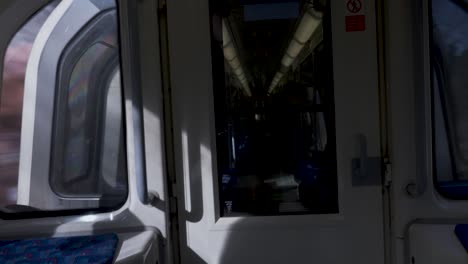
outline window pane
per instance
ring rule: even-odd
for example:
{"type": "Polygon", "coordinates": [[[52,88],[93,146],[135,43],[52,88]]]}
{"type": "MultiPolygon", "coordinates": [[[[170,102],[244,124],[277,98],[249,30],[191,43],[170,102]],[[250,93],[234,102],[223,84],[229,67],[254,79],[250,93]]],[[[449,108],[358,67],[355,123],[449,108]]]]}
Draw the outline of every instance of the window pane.
{"type": "Polygon", "coordinates": [[[328,1],[275,1],[267,4],[263,1],[212,1],[213,45],[213,68],[217,145],[221,208],[222,216],[249,215],[315,214],[338,213],[334,102],[330,18],[330,9],[328,1]]]}
{"type": "MultiPolygon", "coordinates": [[[[63,154],[64,159],[63,164],[59,173],[64,183],[68,183],[92,173],[92,159],[93,147],[97,144],[97,140],[94,129],[95,124],[94,120],[90,122],[88,116],[91,109],[95,107],[89,95],[93,92],[91,76],[93,71],[92,66],[102,59],[108,48],[102,44],[96,44],[88,49],[75,66],[72,72],[68,88],[67,107],[65,111],[66,118],[64,124],[56,124],[58,127],[64,125],[65,135],[64,134],[65,145],[64,143],[65,150],[63,154]]],[[[65,184],[64,188],[68,188],[65,184]]]]}
{"type": "Polygon", "coordinates": [[[434,129],[436,186],[441,194],[453,199],[468,199],[468,108],[466,102],[468,98],[468,79],[467,75],[468,69],[468,2],[464,0],[432,0],[432,50],[433,96],[433,113],[434,129]]]}
{"type": "Polygon", "coordinates": [[[112,10],[98,17],[75,39],[63,53],[59,75],[58,92],[56,99],[56,117],[54,125],[54,144],[52,164],[51,187],[59,195],[65,197],[91,197],[101,198],[100,205],[113,206],[124,201],[127,195],[122,112],[122,96],[120,83],[119,58],[116,10],[112,10]]]}

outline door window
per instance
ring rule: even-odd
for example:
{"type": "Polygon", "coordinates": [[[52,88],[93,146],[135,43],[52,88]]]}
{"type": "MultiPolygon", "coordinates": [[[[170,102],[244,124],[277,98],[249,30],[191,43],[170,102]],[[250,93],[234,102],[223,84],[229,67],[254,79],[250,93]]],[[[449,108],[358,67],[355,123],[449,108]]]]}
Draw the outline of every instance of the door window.
{"type": "Polygon", "coordinates": [[[468,78],[466,74],[468,70],[468,0],[432,0],[431,10],[432,18],[431,30],[432,38],[431,44],[433,91],[433,115],[434,133],[435,183],[436,187],[442,195],[455,199],[468,199],[468,108],[466,102],[468,98],[468,78]]]}
{"type": "Polygon", "coordinates": [[[120,80],[118,40],[115,9],[95,19],[93,23],[73,41],[62,55],[57,92],[55,103],[54,139],[51,180],[51,187],[57,194],[67,197],[100,197],[105,194],[126,195],[126,187],[125,151],[123,139],[122,106],[122,98],[120,80]]]}
{"type": "Polygon", "coordinates": [[[338,213],[334,100],[330,18],[330,7],[328,1],[267,1],[219,1],[211,0],[213,39],[212,49],[213,63],[214,93],[219,191],[222,216],[253,215],[313,214],[338,213]]]}

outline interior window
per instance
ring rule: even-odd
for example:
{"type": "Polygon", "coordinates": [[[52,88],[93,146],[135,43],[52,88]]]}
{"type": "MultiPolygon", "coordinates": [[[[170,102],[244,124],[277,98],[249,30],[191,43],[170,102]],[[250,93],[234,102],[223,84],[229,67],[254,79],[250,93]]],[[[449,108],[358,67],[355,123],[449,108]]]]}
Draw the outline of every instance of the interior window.
{"type": "MultiPolygon", "coordinates": [[[[121,85],[118,22],[115,0],[90,1],[74,0],[73,4],[80,5],[84,8],[70,9],[69,12],[88,10],[98,13],[90,18],[81,13],[70,16],[74,19],[83,19],[84,26],[66,44],[63,50],[53,51],[60,54],[57,64],[57,72],[51,74],[51,78],[56,79],[53,95],[46,103],[53,106],[52,123],[44,122],[42,126],[51,126],[51,146],[50,153],[35,152],[41,154],[40,162],[50,164],[48,176],[35,187],[31,182],[20,181],[20,166],[24,166],[20,158],[20,147],[22,143],[21,127],[26,121],[22,115],[26,73],[28,68],[32,48],[40,31],[61,1],[57,0],[50,3],[24,24],[10,43],[5,55],[3,78],[0,89],[0,213],[23,213],[28,212],[80,210],[104,208],[114,208],[125,202],[128,193],[123,110],[123,94],[121,85]],[[19,196],[28,197],[23,190],[36,191],[39,187],[41,196],[39,206],[31,204],[28,200],[35,201],[30,196],[20,202],[19,196]]],[[[62,37],[56,37],[51,33],[44,50],[58,46],[55,42],[62,41],[62,37]]],[[[44,112],[41,105],[37,104],[35,118],[32,122],[39,122],[44,112]]],[[[30,174],[23,179],[38,179],[33,167],[30,174]]],[[[37,94],[42,89],[38,81],[37,94]]],[[[33,133],[42,133],[37,128],[33,133]]],[[[67,23],[61,20],[57,23],[67,23]]],[[[53,52],[43,52],[47,55],[53,52]]]]}
{"type": "Polygon", "coordinates": [[[468,108],[466,102],[468,98],[468,4],[468,0],[432,0],[431,10],[432,18],[432,40],[431,44],[432,66],[432,74],[434,145],[435,184],[439,192],[446,197],[454,199],[468,199],[468,108]]]}
{"type": "Polygon", "coordinates": [[[99,197],[110,192],[119,193],[125,197],[126,193],[126,178],[122,116],[122,97],[120,84],[119,61],[119,52],[117,44],[116,11],[110,11],[94,20],[87,31],[83,32],[68,48],[62,56],[56,100],[56,116],[54,124],[54,144],[52,164],[51,186],[60,196],[79,197],[99,197]]]}
{"type": "Polygon", "coordinates": [[[220,206],[222,216],[305,214],[329,214],[338,212],[334,101],[330,12],[329,2],[325,0],[304,1],[300,0],[279,1],[242,0],[211,0],[213,31],[213,69],[217,146],[218,180],[220,187],[220,206]]]}

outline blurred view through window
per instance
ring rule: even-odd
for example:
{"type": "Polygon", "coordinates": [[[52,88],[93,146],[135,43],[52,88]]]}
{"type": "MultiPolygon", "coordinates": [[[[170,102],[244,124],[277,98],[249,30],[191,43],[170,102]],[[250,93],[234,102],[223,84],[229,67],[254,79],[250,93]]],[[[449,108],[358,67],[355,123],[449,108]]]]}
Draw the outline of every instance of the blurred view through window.
{"type": "Polygon", "coordinates": [[[44,23],[58,3],[53,3],[39,12],[26,23],[23,26],[12,39],[6,51],[3,66],[2,84],[0,90],[0,206],[16,204],[17,192],[21,129],[25,75],[27,64],[35,38],[44,23]]]}

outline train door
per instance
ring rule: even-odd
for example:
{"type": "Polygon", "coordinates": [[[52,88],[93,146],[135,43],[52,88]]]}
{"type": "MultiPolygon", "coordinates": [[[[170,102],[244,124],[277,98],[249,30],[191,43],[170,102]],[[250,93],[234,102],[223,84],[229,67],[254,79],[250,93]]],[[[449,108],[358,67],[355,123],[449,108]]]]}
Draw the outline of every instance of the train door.
{"type": "Polygon", "coordinates": [[[180,263],[384,263],[384,209],[380,151],[378,62],[375,1],[352,0],[348,1],[250,0],[231,1],[205,0],[167,1],[168,35],[168,58],[170,63],[171,89],[175,172],[173,184],[178,204],[180,263]]]}
{"type": "Polygon", "coordinates": [[[148,1],[81,0],[44,1],[13,0],[0,3],[0,52],[1,56],[0,119],[0,263],[160,263],[167,257],[165,199],[162,146],[162,110],[160,100],[159,55],[157,29],[157,6],[148,1]]]}
{"type": "Polygon", "coordinates": [[[387,24],[386,29],[388,42],[387,53],[387,78],[390,89],[390,101],[391,121],[393,189],[392,220],[392,234],[394,258],[393,263],[464,263],[468,262],[467,239],[468,197],[466,164],[467,160],[466,142],[467,138],[466,127],[467,120],[466,101],[468,54],[468,2],[455,0],[403,1],[388,1],[386,16],[387,24]]]}

